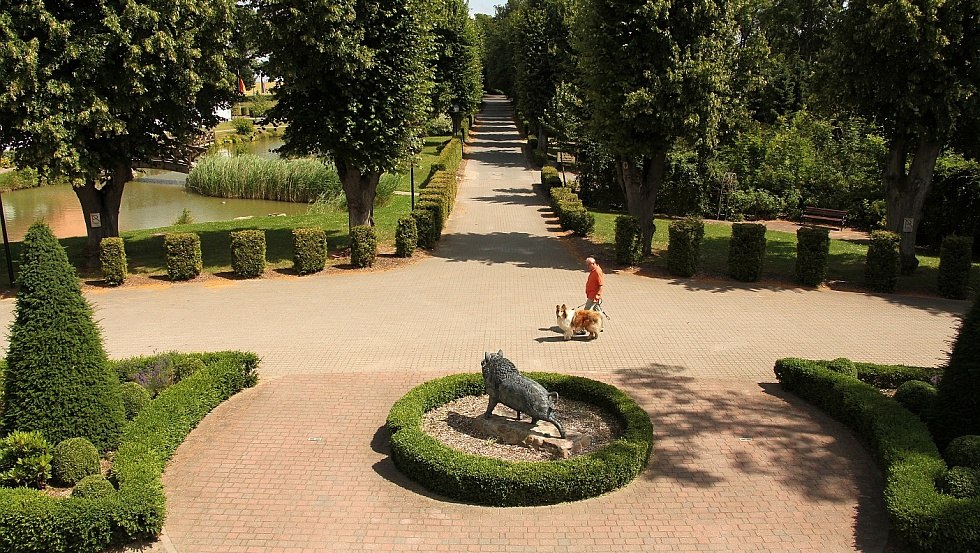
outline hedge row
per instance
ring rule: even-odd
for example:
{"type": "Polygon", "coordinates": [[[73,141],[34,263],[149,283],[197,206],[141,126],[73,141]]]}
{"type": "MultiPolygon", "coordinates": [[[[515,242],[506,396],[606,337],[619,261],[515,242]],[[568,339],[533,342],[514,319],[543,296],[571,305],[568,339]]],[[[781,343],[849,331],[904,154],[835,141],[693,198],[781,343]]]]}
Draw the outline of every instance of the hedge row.
{"type": "Polygon", "coordinates": [[[100,250],[100,256],[101,266],[106,284],[113,286],[121,285],[127,277],[127,263],[124,246],[123,239],[119,237],[110,237],[101,239],[100,250]]]}
{"type": "Polygon", "coordinates": [[[895,290],[899,273],[901,269],[901,259],[899,247],[900,238],[898,234],[886,231],[873,231],[870,235],[870,242],[867,252],[865,268],[865,283],[867,287],[876,292],[890,293],[895,290]]]}
{"type": "Polygon", "coordinates": [[[118,488],[105,497],[89,498],[73,497],[58,499],[27,488],[0,488],[0,551],[15,553],[38,551],[84,553],[102,551],[111,544],[124,544],[135,540],[155,538],[161,531],[165,517],[165,500],[161,478],[166,463],[191,430],[217,405],[240,390],[255,384],[258,359],[254,354],[239,352],[199,354],[206,367],[164,391],[127,426],[114,460],[111,478],[118,488]]]}
{"type": "Polygon", "coordinates": [[[230,232],[232,267],[235,274],[245,278],[256,278],[262,275],[266,267],[266,239],[264,230],[250,229],[230,232]]]}
{"type": "Polygon", "coordinates": [[[546,165],[542,167],[540,177],[541,183],[547,191],[554,187],[558,187],[563,185],[561,177],[557,169],[552,165],[546,165]]]}
{"type": "Polygon", "coordinates": [[[586,209],[578,195],[569,187],[560,186],[549,189],[551,204],[558,218],[562,230],[570,230],[577,235],[586,236],[593,230],[595,223],[595,216],[586,209]]]}
{"type": "Polygon", "coordinates": [[[760,278],[766,249],[766,225],[758,223],[733,223],[729,250],[728,267],[730,275],[737,280],[748,282],[754,282],[760,278]]]}
{"type": "Polygon", "coordinates": [[[359,226],[355,226],[350,229],[351,245],[351,250],[350,257],[352,266],[359,268],[372,267],[377,255],[377,239],[374,227],[363,225],[359,226]]]}
{"type": "Polygon", "coordinates": [[[886,475],[885,502],[894,527],[907,542],[924,551],[941,551],[951,553],[980,551],[980,498],[960,499],[940,493],[936,487],[936,481],[946,473],[947,468],[924,422],[894,400],[883,395],[874,386],[828,369],[825,362],[796,359],[781,359],[776,362],[774,370],[783,388],[811,402],[851,428],[868,443],[880,467],[886,475]]]}
{"type": "Polygon", "coordinates": [[[484,394],[484,383],[481,374],[452,375],[425,383],[413,389],[393,405],[386,423],[391,432],[392,457],[396,465],[403,473],[432,491],[454,499],[473,503],[498,506],[541,505],[572,501],[596,496],[623,486],[636,477],[646,464],[652,450],[652,425],[648,416],[633,400],[613,386],[584,378],[548,373],[527,373],[549,390],[558,392],[560,397],[588,402],[612,412],[624,426],[623,435],[608,446],[589,454],[565,460],[537,462],[511,462],[468,454],[450,448],[424,432],[421,423],[424,413],[459,397],[484,394]]]}
{"type": "Polygon", "coordinates": [[[817,286],[825,280],[826,276],[830,241],[828,229],[809,227],[802,227],[797,230],[797,254],[795,268],[797,280],[802,284],[809,286],[817,286]]]}
{"type": "Polygon", "coordinates": [[[693,217],[682,218],[671,222],[668,229],[668,240],[667,259],[668,271],[675,276],[690,277],[696,273],[700,262],[700,245],[704,235],[704,225],[703,220],[693,217]]]}
{"type": "Polygon", "coordinates": [[[615,224],[615,256],[617,264],[624,266],[634,266],[640,263],[642,256],[641,230],[638,219],[632,216],[624,215],[616,217],[615,224]]]}
{"type": "MultiPolygon", "coordinates": [[[[419,193],[419,198],[411,215],[415,222],[417,240],[417,244],[403,243],[403,250],[414,250],[416,246],[427,249],[432,249],[440,238],[446,221],[453,209],[458,189],[457,171],[461,160],[462,144],[458,139],[452,138],[440,153],[440,160],[432,166],[436,169],[419,193]]],[[[406,240],[411,234],[405,234],[406,240]]]]}
{"type": "Polygon", "coordinates": [[[951,235],[944,238],[941,246],[938,281],[938,291],[942,296],[957,299],[964,299],[968,296],[969,284],[969,274],[972,267],[972,258],[973,238],[968,236],[961,236],[951,235]]]}

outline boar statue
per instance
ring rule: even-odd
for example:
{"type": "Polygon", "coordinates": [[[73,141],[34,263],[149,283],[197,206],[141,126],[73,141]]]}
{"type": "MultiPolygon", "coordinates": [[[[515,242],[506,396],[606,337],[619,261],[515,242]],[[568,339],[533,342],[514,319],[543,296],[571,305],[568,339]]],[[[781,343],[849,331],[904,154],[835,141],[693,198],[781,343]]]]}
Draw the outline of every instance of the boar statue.
{"type": "Polygon", "coordinates": [[[554,416],[554,402],[557,398],[557,393],[550,393],[539,383],[521,375],[514,364],[503,356],[502,349],[495,354],[486,353],[481,366],[489,401],[485,416],[489,419],[498,402],[517,411],[517,419],[521,420],[522,413],[529,414],[533,426],[539,419],[552,423],[559,431],[561,438],[565,438],[566,434],[561,424],[554,416]]]}

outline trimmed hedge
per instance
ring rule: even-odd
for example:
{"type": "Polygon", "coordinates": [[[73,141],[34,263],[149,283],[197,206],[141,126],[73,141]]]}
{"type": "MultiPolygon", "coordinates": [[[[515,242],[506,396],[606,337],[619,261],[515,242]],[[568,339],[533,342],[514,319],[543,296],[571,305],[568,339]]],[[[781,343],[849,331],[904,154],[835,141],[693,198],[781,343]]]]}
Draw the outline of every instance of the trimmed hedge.
{"type": "Polygon", "coordinates": [[[138,383],[130,381],[131,382],[125,382],[120,385],[120,392],[127,420],[131,420],[136,417],[139,413],[152,399],[151,394],[148,390],[138,383]]]}
{"type": "Polygon", "coordinates": [[[377,240],[375,228],[364,225],[353,227],[350,231],[351,245],[351,263],[355,268],[372,267],[377,255],[377,240]]]}
{"type": "Polygon", "coordinates": [[[166,462],[190,432],[215,406],[242,389],[255,384],[258,359],[254,354],[239,352],[195,354],[207,366],[161,393],[126,429],[115,458],[111,476],[119,489],[104,497],[95,499],[75,497],[57,499],[27,488],[0,488],[0,551],[11,553],[43,552],[50,553],[97,553],[112,544],[123,544],[142,539],[153,539],[160,533],[165,517],[165,499],[161,479],[166,462]]]}
{"type": "Polygon", "coordinates": [[[122,284],[127,278],[127,262],[125,252],[123,239],[120,237],[110,237],[101,239],[100,248],[100,260],[104,281],[111,286],[117,286],[122,284]]]}
{"type": "Polygon", "coordinates": [[[438,238],[435,233],[434,216],[433,212],[427,209],[415,209],[410,214],[415,221],[418,234],[417,246],[421,248],[428,249],[433,249],[438,238]]]}
{"type": "Polygon", "coordinates": [[[203,266],[200,237],[194,233],[170,233],[165,235],[164,242],[167,271],[169,278],[173,281],[181,281],[193,279],[201,273],[203,266]]]}
{"type": "Polygon", "coordinates": [[[563,230],[571,230],[575,235],[586,236],[593,230],[595,223],[595,216],[587,210],[578,195],[569,187],[560,186],[551,188],[549,192],[552,206],[559,220],[559,224],[563,230]]]}
{"type": "Polygon", "coordinates": [[[939,390],[935,423],[932,429],[939,447],[945,447],[955,438],[966,435],[980,435],[980,295],[979,293],[972,306],[963,319],[952,347],[947,365],[938,386],[939,390]]]}
{"type": "Polygon", "coordinates": [[[317,227],[312,228],[297,228],[292,230],[293,244],[293,267],[298,274],[303,275],[319,272],[325,268],[328,251],[326,233],[324,229],[317,227]]]}
{"type": "Polygon", "coordinates": [[[51,461],[52,478],[55,483],[62,486],[72,486],[87,476],[101,473],[99,451],[85,438],[78,437],[76,438],[69,438],[58,443],[53,449],[51,461]]]}
{"type": "Polygon", "coordinates": [[[616,217],[615,224],[615,255],[616,263],[623,266],[633,266],[638,265],[642,258],[641,230],[638,219],[632,216],[624,215],[616,217]]]}
{"type": "Polygon", "coordinates": [[[973,237],[951,235],[944,238],[941,244],[939,270],[937,284],[938,292],[944,297],[956,299],[966,299],[969,289],[969,276],[972,265],[973,237]]]}
{"type": "Polygon", "coordinates": [[[415,218],[409,215],[402,217],[398,221],[395,236],[396,256],[401,257],[411,257],[416,249],[418,242],[418,231],[415,218]]]}
{"type": "Polygon", "coordinates": [[[115,487],[100,474],[92,474],[81,479],[72,490],[71,497],[93,499],[100,499],[108,497],[116,492],[115,487]]]}
{"type": "Polygon", "coordinates": [[[935,406],[937,395],[937,391],[935,387],[928,383],[916,380],[911,380],[901,384],[896,390],[894,399],[911,412],[917,415],[924,420],[928,420],[935,406]]]}
{"type": "Polygon", "coordinates": [[[949,469],[940,479],[938,486],[945,493],[954,497],[964,499],[976,498],[980,497],[980,471],[967,467],[957,466],[949,469]]]}
{"type": "Polygon", "coordinates": [[[550,373],[527,373],[528,377],[535,379],[550,391],[557,391],[561,397],[589,402],[613,412],[624,426],[623,436],[604,448],[589,454],[565,460],[538,462],[510,462],[464,453],[450,448],[424,432],[421,423],[424,413],[457,398],[484,393],[484,382],[481,374],[460,374],[429,381],[413,389],[394,404],[388,416],[387,425],[391,432],[392,459],[404,474],[432,491],[460,501],[497,506],[540,505],[572,501],[596,496],[624,486],[638,475],[646,464],[652,450],[652,425],[648,416],[631,398],[611,385],[584,378],[550,373]]]}
{"type": "Polygon", "coordinates": [[[960,499],[939,493],[935,483],[948,469],[923,422],[897,402],[885,396],[872,386],[853,378],[828,370],[823,362],[798,359],[779,359],[773,369],[783,388],[809,401],[852,429],[868,443],[880,467],[886,476],[885,501],[893,526],[906,541],[924,551],[941,551],[951,553],[965,553],[980,550],[980,498],[960,499]]]}
{"type": "Polygon", "coordinates": [[[560,186],[563,184],[557,168],[551,165],[544,165],[541,170],[541,184],[547,189],[560,186]]]}
{"type": "Polygon", "coordinates": [[[266,239],[264,230],[248,229],[230,233],[230,241],[232,264],[233,271],[237,276],[247,278],[258,278],[264,273],[266,266],[266,239]]]}
{"type": "Polygon", "coordinates": [[[752,282],[756,281],[760,278],[766,250],[766,228],[764,224],[754,223],[733,223],[729,246],[728,269],[731,276],[739,281],[752,282]]]}
{"type": "Polygon", "coordinates": [[[699,265],[701,242],[704,236],[704,223],[700,218],[689,217],[673,221],[669,224],[668,235],[667,264],[669,273],[677,276],[690,277],[696,273],[699,265]]]}
{"type": "Polygon", "coordinates": [[[809,286],[817,286],[823,282],[826,276],[829,254],[830,241],[828,229],[809,227],[802,227],[797,230],[797,252],[795,268],[797,282],[809,286]]]}
{"type": "Polygon", "coordinates": [[[950,466],[961,466],[968,467],[980,470],[980,436],[974,435],[965,435],[952,440],[945,450],[945,457],[950,466]]]}
{"type": "Polygon", "coordinates": [[[900,238],[898,234],[886,231],[873,231],[870,236],[870,242],[867,252],[865,271],[865,285],[875,292],[889,293],[895,290],[896,285],[901,266],[901,259],[899,247],[900,238]]]}

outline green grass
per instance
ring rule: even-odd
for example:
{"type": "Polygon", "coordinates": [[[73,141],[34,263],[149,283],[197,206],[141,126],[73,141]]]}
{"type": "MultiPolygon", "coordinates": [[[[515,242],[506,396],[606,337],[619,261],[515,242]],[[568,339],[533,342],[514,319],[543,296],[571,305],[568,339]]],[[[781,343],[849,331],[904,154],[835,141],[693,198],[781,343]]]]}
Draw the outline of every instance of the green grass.
{"type": "MultiPolygon", "coordinates": [[[[852,289],[861,288],[863,284],[867,244],[856,241],[831,239],[827,275],[827,281],[832,287],[852,289]]],[[[775,281],[786,284],[795,284],[796,233],[769,230],[766,234],[767,245],[761,280],[775,281]]],[[[728,254],[731,228],[729,224],[705,222],[705,238],[701,247],[700,276],[727,278],[728,254]]],[[[920,253],[918,257],[920,265],[913,275],[900,276],[896,289],[897,293],[936,295],[939,260],[939,256],[920,253]]],[[[641,262],[640,269],[667,276],[666,253],[670,220],[657,218],[653,245],[653,255],[641,262]]],[[[615,220],[619,213],[592,211],[596,218],[596,224],[590,240],[599,247],[606,250],[608,257],[613,257],[615,238],[615,220]]],[[[980,291],[980,263],[974,263],[971,273],[971,285],[974,291],[980,291]]]]}
{"type": "MultiPolygon", "coordinates": [[[[416,194],[420,190],[423,183],[430,175],[432,164],[438,160],[438,154],[442,147],[451,138],[450,134],[445,136],[435,136],[425,137],[421,160],[415,166],[415,186],[416,194]]],[[[410,192],[411,188],[411,172],[407,170],[403,173],[399,175],[401,179],[396,190],[406,192],[410,192]]]]}

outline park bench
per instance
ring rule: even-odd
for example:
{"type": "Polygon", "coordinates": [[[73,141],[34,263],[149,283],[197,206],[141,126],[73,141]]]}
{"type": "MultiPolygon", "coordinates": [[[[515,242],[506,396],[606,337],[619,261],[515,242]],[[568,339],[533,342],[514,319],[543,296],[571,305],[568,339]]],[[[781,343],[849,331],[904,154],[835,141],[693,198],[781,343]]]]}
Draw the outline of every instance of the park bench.
{"type": "Polygon", "coordinates": [[[838,227],[843,231],[845,218],[847,212],[843,210],[806,206],[803,212],[802,219],[804,223],[830,225],[838,227]]]}

